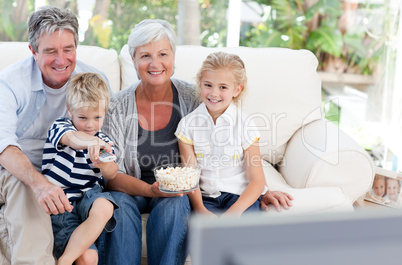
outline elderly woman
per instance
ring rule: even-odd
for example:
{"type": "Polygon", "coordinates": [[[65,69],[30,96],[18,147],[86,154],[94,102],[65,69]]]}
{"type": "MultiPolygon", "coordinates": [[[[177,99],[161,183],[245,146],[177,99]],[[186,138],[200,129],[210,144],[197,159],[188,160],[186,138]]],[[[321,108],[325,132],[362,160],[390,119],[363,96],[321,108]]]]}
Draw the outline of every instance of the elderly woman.
{"type": "Polygon", "coordinates": [[[183,81],[171,78],[174,70],[175,48],[176,36],[170,24],[162,20],[144,20],[133,29],[128,41],[129,50],[140,81],[128,88],[116,94],[112,101],[103,129],[110,135],[115,145],[116,154],[118,158],[119,171],[115,179],[107,183],[108,189],[119,192],[112,192],[113,197],[117,200],[122,210],[116,217],[119,228],[110,234],[106,234],[105,243],[107,253],[112,247],[120,249],[109,255],[105,253],[106,264],[140,264],[141,254],[141,213],[150,213],[147,225],[147,238],[148,260],[149,264],[184,264],[187,254],[185,250],[185,239],[187,231],[187,221],[190,214],[190,206],[188,198],[182,194],[170,195],[160,192],[153,173],[153,168],[161,164],[179,162],[179,155],[178,144],[174,133],[181,118],[193,110],[198,104],[192,85],[183,81]]]}
{"type": "MultiPolygon", "coordinates": [[[[170,24],[163,20],[153,20],[149,19],[141,22],[133,29],[128,41],[129,49],[139,80],[128,88],[116,94],[111,103],[103,129],[113,140],[119,167],[118,175],[112,180],[108,181],[107,186],[121,209],[114,214],[118,224],[112,233],[104,233],[98,241],[98,248],[104,245],[104,251],[99,251],[100,264],[141,264],[141,213],[150,213],[146,230],[147,236],[148,264],[184,264],[187,255],[185,241],[187,230],[187,221],[190,214],[189,198],[183,194],[168,194],[160,192],[152,169],[162,164],[179,162],[180,158],[177,140],[174,133],[181,118],[196,108],[199,103],[195,96],[194,85],[171,77],[174,71],[174,64],[176,45],[176,36],[170,24]]],[[[290,203],[288,195],[280,192],[269,192],[263,201],[264,205],[270,203],[287,208],[290,203]]]]}

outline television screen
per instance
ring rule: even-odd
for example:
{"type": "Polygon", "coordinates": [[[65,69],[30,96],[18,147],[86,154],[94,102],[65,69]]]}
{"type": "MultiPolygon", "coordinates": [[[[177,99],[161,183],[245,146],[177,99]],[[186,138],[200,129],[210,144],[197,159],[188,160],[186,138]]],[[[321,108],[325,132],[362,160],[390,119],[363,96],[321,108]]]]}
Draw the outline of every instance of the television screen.
{"type": "Polygon", "coordinates": [[[189,228],[189,248],[192,265],[225,265],[288,264],[307,265],[372,264],[400,264],[402,247],[402,211],[398,209],[393,209],[382,207],[374,210],[361,210],[353,212],[285,216],[264,214],[253,214],[245,215],[240,218],[225,218],[213,219],[202,216],[194,216],[190,219],[189,228]]]}

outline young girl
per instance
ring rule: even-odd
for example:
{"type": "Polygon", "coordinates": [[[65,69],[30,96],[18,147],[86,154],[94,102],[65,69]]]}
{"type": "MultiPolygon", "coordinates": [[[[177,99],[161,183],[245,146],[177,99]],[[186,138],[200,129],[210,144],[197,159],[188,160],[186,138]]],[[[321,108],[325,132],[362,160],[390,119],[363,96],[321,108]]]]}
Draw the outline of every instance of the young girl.
{"type": "Polygon", "coordinates": [[[223,211],[227,214],[235,214],[240,215],[247,210],[259,210],[259,198],[264,189],[265,180],[261,164],[258,142],[260,135],[251,119],[238,108],[237,103],[247,87],[247,78],[244,64],[239,56],[222,52],[217,52],[209,55],[203,63],[197,77],[197,93],[202,102],[200,106],[181,120],[175,133],[179,140],[179,148],[183,164],[199,163],[201,167],[200,187],[194,193],[189,195],[193,209],[196,213],[215,214],[223,211]]]}

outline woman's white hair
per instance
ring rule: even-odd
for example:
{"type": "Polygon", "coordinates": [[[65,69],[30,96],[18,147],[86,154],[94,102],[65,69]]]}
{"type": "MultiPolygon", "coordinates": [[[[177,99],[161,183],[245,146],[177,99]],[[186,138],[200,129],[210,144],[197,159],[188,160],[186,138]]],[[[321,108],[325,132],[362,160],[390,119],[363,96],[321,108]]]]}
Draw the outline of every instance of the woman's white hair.
{"type": "Polygon", "coordinates": [[[171,46],[173,53],[177,52],[176,51],[176,36],[173,28],[170,23],[164,20],[158,19],[145,19],[135,26],[132,30],[128,40],[129,51],[130,55],[134,58],[136,48],[143,46],[151,42],[158,41],[162,39],[167,39],[171,46]]]}

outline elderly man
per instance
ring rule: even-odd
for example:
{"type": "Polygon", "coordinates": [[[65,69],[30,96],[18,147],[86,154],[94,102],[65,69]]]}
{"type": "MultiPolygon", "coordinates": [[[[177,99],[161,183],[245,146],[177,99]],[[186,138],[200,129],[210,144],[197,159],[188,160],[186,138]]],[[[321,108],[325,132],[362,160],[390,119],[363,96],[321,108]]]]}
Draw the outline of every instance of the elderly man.
{"type": "Polygon", "coordinates": [[[67,115],[65,104],[65,92],[68,80],[73,75],[80,72],[100,72],[94,68],[76,60],[76,50],[78,42],[78,21],[76,16],[70,11],[48,6],[31,13],[28,22],[29,32],[28,41],[32,56],[14,64],[0,72],[0,190],[0,264],[56,264],[52,254],[53,244],[53,235],[49,214],[57,214],[73,210],[68,200],[61,188],[50,183],[41,173],[41,163],[43,148],[47,135],[48,128],[56,119],[67,115]]]}

